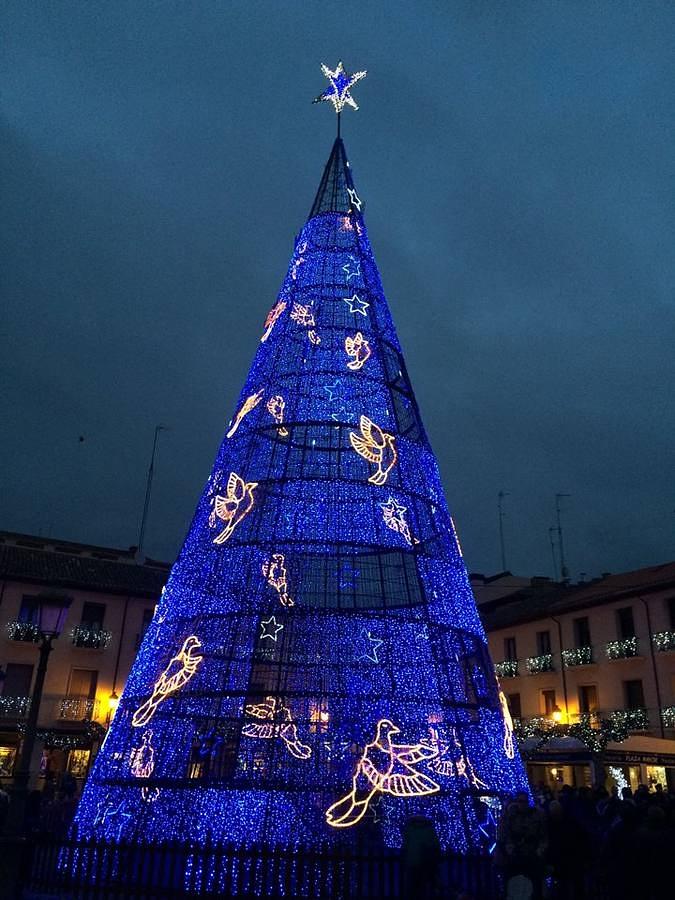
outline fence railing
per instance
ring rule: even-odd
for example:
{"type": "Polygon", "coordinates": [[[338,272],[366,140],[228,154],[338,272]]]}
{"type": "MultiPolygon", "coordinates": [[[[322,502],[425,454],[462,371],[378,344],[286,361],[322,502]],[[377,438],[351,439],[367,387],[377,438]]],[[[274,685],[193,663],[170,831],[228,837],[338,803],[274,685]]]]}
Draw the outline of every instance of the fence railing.
{"type": "MultiPolygon", "coordinates": [[[[240,847],[205,844],[197,846],[174,842],[154,846],[123,843],[107,844],[90,841],[38,841],[32,845],[32,856],[24,867],[24,895],[48,893],[50,897],[72,900],[151,900],[188,897],[293,898],[392,898],[418,897],[423,885],[406,883],[406,874],[398,852],[364,847],[361,851],[338,849],[240,847]]],[[[439,867],[440,897],[464,892],[484,900],[496,900],[500,895],[499,882],[491,856],[444,856],[439,867]]]]}

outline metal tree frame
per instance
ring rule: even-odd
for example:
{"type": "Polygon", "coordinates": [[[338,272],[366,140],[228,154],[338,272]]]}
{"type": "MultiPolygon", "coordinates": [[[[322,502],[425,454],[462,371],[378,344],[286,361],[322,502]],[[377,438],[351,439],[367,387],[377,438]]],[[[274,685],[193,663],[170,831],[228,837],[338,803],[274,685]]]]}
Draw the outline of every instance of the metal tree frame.
{"type": "Polygon", "coordinates": [[[177,840],[294,845],[373,841],[399,847],[407,819],[415,813],[431,817],[445,847],[464,853],[488,847],[500,802],[527,784],[520,758],[508,742],[510,730],[458,542],[377,271],[342,139],[337,137],[308,220],[296,240],[290,267],[194,518],[135,663],[78,810],[75,833],[85,839],[149,841],[177,840]],[[372,482],[376,465],[357,450],[365,415],[395,441],[395,460],[380,483],[372,482]],[[347,827],[331,827],[327,810],[348,792],[360,770],[356,801],[366,803],[366,813],[347,827]],[[367,750],[382,719],[398,727],[400,744],[386,745],[374,791],[364,774],[382,748],[367,750]],[[138,728],[133,716],[159,696],[152,718],[138,728]],[[179,653],[190,635],[199,639],[197,649],[179,653]],[[345,341],[356,337],[360,349],[350,356],[345,341]],[[180,687],[167,690],[176,673],[180,687]]]}

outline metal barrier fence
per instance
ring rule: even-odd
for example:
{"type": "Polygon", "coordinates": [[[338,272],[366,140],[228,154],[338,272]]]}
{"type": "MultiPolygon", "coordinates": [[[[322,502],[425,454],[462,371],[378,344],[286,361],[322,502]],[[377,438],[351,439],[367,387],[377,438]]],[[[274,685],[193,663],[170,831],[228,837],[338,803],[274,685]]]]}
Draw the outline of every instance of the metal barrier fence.
{"type": "Polygon", "coordinates": [[[380,850],[359,852],[342,849],[242,847],[172,843],[153,846],[122,843],[107,844],[90,841],[59,841],[39,839],[26,846],[26,857],[17,897],[26,900],[163,900],[188,897],[219,898],[333,898],[417,900],[426,896],[450,897],[464,892],[474,900],[496,900],[500,895],[498,878],[490,858],[475,856],[444,856],[439,867],[438,895],[424,884],[424,870],[417,871],[408,884],[397,852],[380,850]]]}

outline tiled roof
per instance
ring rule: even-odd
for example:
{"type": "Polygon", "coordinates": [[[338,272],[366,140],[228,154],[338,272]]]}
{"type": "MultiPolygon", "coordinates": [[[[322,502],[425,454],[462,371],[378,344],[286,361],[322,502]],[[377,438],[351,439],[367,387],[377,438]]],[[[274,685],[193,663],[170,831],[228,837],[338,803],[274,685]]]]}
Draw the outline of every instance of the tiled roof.
{"type": "Polygon", "coordinates": [[[661,565],[613,575],[608,575],[589,583],[569,586],[553,584],[528,587],[509,595],[492,608],[481,612],[482,621],[487,632],[542,618],[617,600],[623,597],[644,594],[670,587],[675,591],[675,561],[661,565]]]}
{"type": "Polygon", "coordinates": [[[10,580],[22,581],[58,587],[83,588],[97,590],[102,592],[154,598],[158,596],[167,579],[168,567],[159,568],[130,562],[119,562],[60,552],[28,548],[14,545],[0,545],[0,577],[10,580]]]}

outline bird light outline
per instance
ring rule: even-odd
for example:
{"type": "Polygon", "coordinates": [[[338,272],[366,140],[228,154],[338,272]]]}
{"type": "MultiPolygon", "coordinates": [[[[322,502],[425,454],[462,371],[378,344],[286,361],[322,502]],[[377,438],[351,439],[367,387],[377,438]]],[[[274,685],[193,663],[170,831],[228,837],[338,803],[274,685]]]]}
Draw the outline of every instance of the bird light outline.
{"type": "Polygon", "coordinates": [[[396,464],[398,459],[398,455],[395,444],[395,436],[383,430],[370,419],[362,414],[359,421],[360,435],[354,432],[349,433],[350,442],[353,449],[368,462],[377,466],[376,472],[368,478],[368,482],[379,486],[385,484],[389,474],[396,464]],[[388,448],[391,454],[391,458],[386,467],[382,466],[384,454],[388,448]]]}
{"type": "Polygon", "coordinates": [[[264,739],[281,738],[288,752],[297,759],[304,760],[309,758],[312,753],[311,747],[302,743],[299,739],[296,724],[289,709],[279,698],[272,696],[267,696],[264,702],[259,704],[246,704],[245,713],[257,719],[263,720],[262,724],[257,722],[244,725],[242,729],[242,734],[248,737],[264,739]]]}
{"type": "Polygon", "coordinates": [[[284,554],[276,553],[262,564],[262,573],[266,580],[268,585],[277,591],[282,606],[291,607],[295,605],[294,600],[288,595],[287,573],[284,554]]]}
{"type": "Polygon", "coordinates": [[[136,710],[132,718],[132,726],[137,727],[142,727],[148,724],[153,717],[159,705],[169,696],[184,687],[194,676],[204,658],[193,653],[203,645],[196,635],[190,635],[185,640],[181,648],[175,656],[170,660],[165,669],[154,684],[151,696],[136,710]],[[175,663],[183,666],[179,671],[167,678],[167,674],[175,663]]]}
{"type": "Polygon", "coordinates": [[[414,769],[416,763],[430,759],[437,753],[437,749],[422,741],[412,745],[396,745],[391,742],[391,735],[399,734],[401,730],[390,720],[385,718],[378,721],[374,740],[366,745],[358,762],[352,780],[352,789],[327,809],[325,815],[327,823],[334,828],[350,827],[358,823],[366,813],[370,802],[375,795],[385,793],[398,797],[426,796],[440,791],[440,785],[429,776],[414,769]],[[390,765],[384,773],[377,769],[369,758],[369,753],[375,750],[390,755],[390,765]],[[365,799],[357,801],[357,780],[362,774],[371,787],[365,799]],[[348,802],[352,802],[342,814],[336,817],[333,812],[348,802]],[[393,773],[396,763],[405,770],[407,774],[393,773]],[[386,727],[388,746],[382,744],[382,732],[386,727]],[[354,818],[352,813],[358,808],[358,814],[354,818]]]}
{"type": "Polygon", "coordinates": [[[345,351],[348,357],[352,357],[352,361],[346,364],[347,368],[353,371],[359,371],[370,357],[372,353],[369,343],[363,336],[361,332],[357,331],[353,337],[348,335],[345,339],[345,351]]]}
{"type": "Polygon", "coordinates": [[[278,301],[271,309],[268,313],[264,323],[264,331],[261,339],[261,343],[267,341],[277,321],[286,308],[287,304],[285,301],[278,301]]]}
{"type": "Polygon", "coordinates": [[[255,504],[253,493],[259,482],[246,482],[236,473],[232,471],[228,478],[225,495],[216,494],[212,499],[213,508],[209,517],[209,523],[210,527],[216,527],[216,519],[221,519],[225,524],[224,530],[213,539],[213,543],[219,545],[228,540],[237,526],[252,509],[255,504]],[[242,508],[242,503],[248,496],[248,504],[242,508]]]}
{"type": "Polygon", "coordinates": [[[279,436],[285,437],[289,435],[288,429],[283,426],[284,421],[285,401],[282,395],[275,395],[268,400],[266,406],[267,410],[277,423],[282,426],[278,431],[279,436]]]}
{"type": "Polygon", "coordinates": [[[504,722],[504,732],[503,745],[505,754],[507,758],[512,759],[515,757],[515,749],[513,737],[513,721],[508,704],[508,700],[502,690],[499,688],[499,700],[504,722]]]}
{"type": "Polygon", "coordinates": [[[236,432],[244,417],[255,408],[262,398],[264,392],[264,388],[247,397],[232,422],[226,436],[229,440],[236,432]]]}

